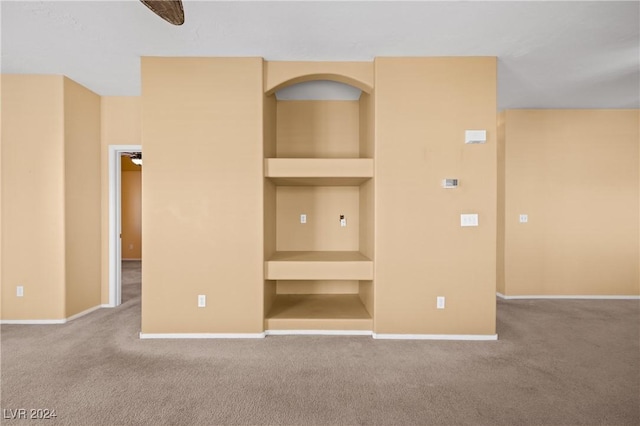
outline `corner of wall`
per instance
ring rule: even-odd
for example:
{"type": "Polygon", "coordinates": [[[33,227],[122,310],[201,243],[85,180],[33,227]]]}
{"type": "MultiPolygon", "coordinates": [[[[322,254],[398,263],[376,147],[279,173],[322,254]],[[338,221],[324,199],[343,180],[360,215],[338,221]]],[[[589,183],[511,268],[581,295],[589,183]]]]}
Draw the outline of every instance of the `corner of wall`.
{"type": "Polygon", "coordinates": [[[100,227],[101,223],[100,166],[101,101],[100,96],[65,76],[64,82],[64,182],[65,240],[65,290],[66,318],[101,304],[100,290],[101,280],[101,242],[100,227]]]}
{"type": "Polygon", "coordinates": [[[505,144],[506,134],[506,111],[501,111],[497,116],[497,212],[496,219],[497,223],[496,236],[496,291],[502,294],[506,294],[505,269],[504,270],[505,252],[505,199],[506,195],[505,190],[505,152],[506,148],[505,144]]]}

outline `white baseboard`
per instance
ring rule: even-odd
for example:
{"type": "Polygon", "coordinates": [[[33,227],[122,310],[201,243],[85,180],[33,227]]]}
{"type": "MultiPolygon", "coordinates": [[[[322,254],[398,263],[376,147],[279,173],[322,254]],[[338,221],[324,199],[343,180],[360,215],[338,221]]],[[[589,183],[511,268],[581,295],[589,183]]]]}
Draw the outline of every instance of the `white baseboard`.
{"type": "Polygon", "coordinates": [[[139,332],[139,339],[235,339],[258,338],[264,338],[266,333],[145,333],[139,332]]]}
{"type": "Polygon", "coordinates": [[[3,325],[45,325],[60,324],[64,324],[68,321],[65,319],[38,319],[36,320],[0,320],[0,324],[3,325]]]}
{"type": "Polygon", "coordinates": [[[265,333],[266,336],[273,336],[296,335],[326,335],[349,336],[371,336],[373,332],[369,330],[266,330],[265,333]]]}
{"type": "Polygon", "coordinates": [[[640,300],[640,295],[518,295],[510,296],[497,292],[496,295],[500,298],[506,300],[515,300],[538,299],[572,299],[595,300],[640,300]]]}
{"type": "Polygon", "coordinates": [[[378,339],[412,340],[458,340],[481,341],[493,341],[498,340],[498,334],[486,335],[447,334],[397,334],[373,333],[373,338],[378,339]]]}
{"type": "Polygon", "coordinates": [[[101,308],[110,307],[110,305],[101,304],[103,305],[98,305],[64,319],[49,319],[27,320],[0,320],[0,324],[27,325],[40,325],[63,324],[69,322],[93,312],[101,308]]]}
{"type": "Polygon", "coordinates": [[[86,315],[99,309],[103,307],[103,305],[98,305],[78,313],[67,318],[66,321],[68,322],[76,319],[86,315]]]}

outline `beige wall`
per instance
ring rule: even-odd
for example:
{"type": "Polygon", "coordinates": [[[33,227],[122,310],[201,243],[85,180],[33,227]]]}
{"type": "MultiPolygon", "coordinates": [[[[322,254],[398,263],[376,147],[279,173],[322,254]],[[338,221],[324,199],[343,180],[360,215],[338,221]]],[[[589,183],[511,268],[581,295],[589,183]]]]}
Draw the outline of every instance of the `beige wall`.
{"type": "Polygon", "coordinates": [[[209,332],[254,333],[263,331],[263,86],[263,61],[259,58],[142,58],[142,120],[144,155],[143,191],[143,240],[142,331],[148,333],[178,333],[209,332]],[[197,297],[200,293],[207,296],[207,308],[197,308],[197,297]]]}
{"type": "Polygon", "coordinates": [[[277,101],[277,158],[359,158],[359,101],[277,101]]]}
{"type": "Polygon", "coordinates": [[[109,190],[108,149],[109,145],[141,145],[142,141],[141,126],[141,97],[111,97],[107,96],[101,98],[101,192],[102,214],[101,228],[102,246],[101,281],[101,299],[103,304],[109,303],[109,236],[108,232],[109,216],[109,190]]]}
{"type": "Polygon", "coordinates": [[[279,280],[277,283],[277,294],[358,294],[359,290],[359,281],[353,280],[279,280]]]}
{"type": "Polygon", "coordinates": [[[278,251],[359,251],[359,188],[350,186],[278,186],[276,192],[276,202],[277,206],[276,221],[277,234],[276,247],[278,251]],[[346,227],[340,227],[340,218],[343,214],[348,223],[346,227]],[[307,220],[305,224],[300,223],[300,214],[307,214],[307,220]]]}
{"type": "MultiPolygon", "coordinates": [[[[374,201],[375,189],[375,177],[363,183],[359,189],[359,251],[370,259],[375,260],[375,205],[374,201]]],[[[374,93],[362,92],[359,102],[359,156],[363,158],[373,158],[375,154],[375,104],[374,93]]],[[[359,297],[369,314],[374,318],[374,281],[360,281],[359,286],[359,297]]]]}
{"type": "Polygon", "coordinates": [[[2,75],[2,169],[2,319],[61,319],[65,317],[65,287],[64,150],[63,77],[57,76],[2,75]],[[18,284],[24,286],[24,298],[15,297],[18,284]]]}
{"type": "Polygon", "coordinates": [[[375,287],[375,307],[374,330],[379,333],[464,334],[495,334],[496,239],[496,58],[377,58],[375,62],[375,287]],[[464,129],[487,129],[487,144],[464,145],[464,129]],[[461,213],[479,213],[479,227],[460,227],[461,213]],[[440,183],[443,178],[460,178],[460,187],[452,190],[441,188],[440,183]],[[446,296],[446,309],[436,310],[436,296],[446,296]]]}
{"type": "MultiPolygon", "coordinates": [[[[276,185],[269,179],[264,179],[263,188],[263,206],[264,246],[263,259],[270,259],[276,250],[276,185]]],[[[263,98],[263,154],[264,158],[272,158],[276,157],[277,111],[277,104],[275,95],[265,96],[263,98]]],[[[264,299],[263,310],[264,314],[268,313],[272,306],[276,296],[277,290],[277,282],[273,280],[264,280],[264,299]]],[[[264,166],[262,172],[264,175],[264,166]]]]}
{"type": "MultiPolygon", "coordinates": [[[[141,200],[142,195],[141,178],[141,169],[133,171],[127,170],[122,171],[121,188],[122,246],[122,259],[141,259],[141,237],[142,233],[141,200]]],[[[130,158],[122,156],[122,163],[126,162],[131,163],[130,158]]]]}
{"type": "Polygon", "coordinates": [[[3,293],[2,289],[4,288],[2,278],[2,248],[3,244],[2,219],[2,210],[3,212],[2,203],[3,196],[2,181],[2,141],[3,137],[2,128],[2,82],[3,80],[0,75],[0,319],[4,318],[2,312],[2,293],[3,293]]]}
{"type": "Polygon", "coordinates": [[[505,295],[640,295],[639,276],[638,202],[639,184],[638,164],[639,136],[638,110],[508,110],[505,114],[505,295]],[[519,214],[528,214],[528,224],[519,223],[519,214]]]}
{"type": "Polygon", "coordinates": [[[505,178],[505,125],[504,120],[505,114],[504,111],[498,114],[497,127],[497,222],[496,245],[496,288],[498,293],[504,294],[505,290],[504,270],[505,242],[505,178]]]}
{"type": "Polygon", "coordinates": [[[101,210],[100,185],[100,96],[65,77],[64,82],[64,118],[65,222],[66,317],[68,317],[101,304],[100,295],[100,277],[101,239],[100,230],[101,210]]]}
{"type": "Polygon", "coordinates": [[[100,100],[98,96],[67,78],[54,76],[2,75],[2,183],[3,212],[2,217],[2,267],[3,319],[26,320],[63,319],[100,304],[100,194],[100,100]],[[24,298],[15,297],[18,284],[24,286],[24,298]]]}

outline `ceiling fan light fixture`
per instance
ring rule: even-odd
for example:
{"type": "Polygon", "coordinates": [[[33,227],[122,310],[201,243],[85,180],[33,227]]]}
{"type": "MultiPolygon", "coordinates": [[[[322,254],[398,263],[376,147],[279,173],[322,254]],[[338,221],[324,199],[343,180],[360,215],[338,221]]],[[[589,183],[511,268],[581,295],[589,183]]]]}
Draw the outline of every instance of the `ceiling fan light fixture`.
{"type": "Polygon", "coordinates": [[[135,153],[128,154],[132,163],[138,166],[142,166],[142,154],[139,152],[135,153]]]}
{"type": "Polygon", "coordinates": [[[181,0],[140,0],[142,3],[157,15],[166,21],[177,26],[182,25],[185,21],[183,6],[181,0]]]}

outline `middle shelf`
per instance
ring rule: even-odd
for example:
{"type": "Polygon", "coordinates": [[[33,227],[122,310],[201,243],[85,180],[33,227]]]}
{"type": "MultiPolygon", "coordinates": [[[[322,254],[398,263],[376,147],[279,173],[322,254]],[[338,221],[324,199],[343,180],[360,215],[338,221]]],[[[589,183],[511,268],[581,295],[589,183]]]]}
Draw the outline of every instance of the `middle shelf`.
{"type": "Polygon", "coordinates": [[[349,186],[356,186],[373,177],[373,159],[367,158],[290,158],[267,158],[264,163],[265,177],[269,178],[277,185],[295,186],[300,185],[349,186]]]}
{"type": "Polygon", "coordinates": [[[373,280],[373,261],[359,252],[355,251],[280,251],[273,254],[265,263],[265,276],[267,280],[373,280]]]}

